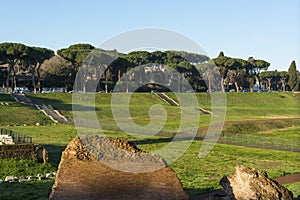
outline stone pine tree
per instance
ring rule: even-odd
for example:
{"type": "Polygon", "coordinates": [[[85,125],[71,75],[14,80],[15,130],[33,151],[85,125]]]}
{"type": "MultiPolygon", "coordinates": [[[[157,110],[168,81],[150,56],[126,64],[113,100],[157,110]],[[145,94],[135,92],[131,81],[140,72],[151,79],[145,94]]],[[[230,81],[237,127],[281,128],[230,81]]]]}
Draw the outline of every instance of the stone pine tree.
{"type": "MultiPolygon", "coordinates": [[[[77,72],[78,72],[81,65],[86,59],[89,54],[95,49],[95,47],[89,44],[76,44],[72,45],[67,48],[61,49],[57,51],[57,54],[66,60],[72,63],[68,77],[69,80],[67,82],[72,84],[68,85],[69,89],[71,88],[74,83],[77,72]]],[[[77,83],[76,88],[78,88],[81,83],[77,83]]]]}
{"type": "Polygon", "coordinates": [[[298,73],[296,68],[296,64],[295,61],[292,61],[288,70],[288,84],[291,90],[294,91],[295,91],[299,90],[299,82],[298,73]]]}
{"type": "Polygon", "coordinates": [[[224,53],[221,51],[218,56],[217,58],[211,59],[218,68],[221,76],[220,84],[221,84],[222,91],[225,92],[224,83],[224,81],[227,76],[229,70],[236,64],[234,59],[230,57],[224,56],[224,53]]]}
{"type": "Polygon", "coordinates": [[[34,93],[36,93],[38,87],[39,92],[41,92],[40,75],[40,69],[41,65],[45,60],[49,59],[54,56],[54,51],[51,50],[46,48],[36,47],[27,47],[29,48],[29,51],[28,55],[23,58],[23,61],[26,66],[27,67],[31,74],[32,82],[32,86],[34,90],[34,93]],[[36,86],[36,74],[37,76],[37,82],[38,84],[36,86]]]}
{"type": "Polygon", "coordinates": [[[29,51],[28,47],[26,45],[18,43],[1,43],[0,46],[0,59],[3,64],[8,64],[7,71],[6,82],[7,92],[9,87],[12,87],[13,90],[14,86],[15,88],[17,83],[16,78],[16,72],[15,67],[24,57],[28,55],[29,51]],[[10,84],[10,80],[12,74],[13,78],[12,84],[10,84]]]}

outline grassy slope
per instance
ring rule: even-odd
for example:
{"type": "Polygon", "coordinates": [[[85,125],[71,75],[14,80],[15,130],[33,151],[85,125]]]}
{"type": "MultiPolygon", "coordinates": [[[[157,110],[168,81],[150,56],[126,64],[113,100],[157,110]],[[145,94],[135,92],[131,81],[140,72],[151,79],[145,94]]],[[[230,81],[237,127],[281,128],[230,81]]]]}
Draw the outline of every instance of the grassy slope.
{"type": "MultiPolygon", "coordinates": [[[[255,119],[267,119],[291,117],[300,117],[300,109],[298,105],[300,104],[300,95],[295,96],[291,93],[226,93],[226,99],[227,103],[226,112],[226,121],[241,121],[255,119]]],[[[139,93],[133,95],[130,101],[130,110],[131,116],[137,124],[144,125],[148,124],[150,122],[149,115],[149,109],[153,104],[162,104],[167,111],[168,117],[165,128],[162,130],[165,132],[171,132],[178,127],[181,115],[180,108],[168,106],[152,94],[148,93],[139,93]]],[[[85,105],[89,108],[96,107],[96,111],[98,120],[103,127],[103,129],[112,129],[119,130],[113,120],[113,116],[111,110],[111,100],[112,94],[102,94],[96,94],[96,101],[95,105],[85,105]]],[[[46,104],[50,104],[54,107],[62,111],[62,113],[70,118],[73,117],[71,112],[72,108],[72,94],[54,93],[46,94],[30,95],[29,97],[38,102],[46,104]]],[[[211,109],[210,101],[210,97],[208,93],[197,93],[196,95],[200,106],[206,109],[211,109]]],[[[210,120],[210,116],[201,114],[200,122],[199,126],[207,126],[210,120]]],[[[191,93],[183,94],[186,99],[196,94],[191,93]]],[[[168,93],[169,96],[176,99],[175,93],[168,93]]],[[[121,94],[113,93],[117,97],[121,94]]],[[[127,95],[123,93],[122,95],[127,95]]]]}
{"type": "MultiPolygon", "coordinates": [[[[226,93],[226,103],[227,105],[226,110],[227,112],[226,117],[226,121],[235,121],[247,119],[255,119],[283,117],[300,117],[300,106],[299,108],[300,100],[300,95],[293,95],[293,93],[226,93]]],[[[211,109],[210,97],[209,93],[196,93],[198,100],[200,106],[206,109],[211,109]]],[[[177,101],[176,95],[172,93],[168,93],[168,97],[169,96],[177,101]]],[[[186,96],[191,96],[196,94],[191,93],[187,93],[186,96]]]]}
{"type": "MultiPolygon", "coordinates": [[[[299,103],[300,105],[300,95],[295,96],[291,93],[226,93],[227,111],[227,120],[233,119],[236,120],[242,118],[250,118],[282,117],[284,116],[289,117],[299,117],[300,113],[299,103]]],[[[52,93],[46,94],[29,95],[29,97],[41,103],[50,104],[66,113],[72,109],[71,105],[72,101],[72,94],[56,93],[52,93]]],[[[166,105],[161,101],[152,94],[148,93],[139,93],[133,95],[130,101],[131,105],[139,106],[140,105],[159,104],[166,105]]],[[[211,105],[210,101],[210,97],[208,93],[197,93],[196,96],[198,99],[199,105],[204,108],[210,109],[211,105]]],[[[96,94],[96,106],[103,105],[110,105],[112,94],[102,94],[96,94]]],[[[176,95],[172,93],[167,93],[169,96],[177,101],[176,95]]],[[[185,93],[184,96],[188,98],[195,95],[194,93],[185,93]]],[[[117,96],[121,94],[113,93],[117,96]]],[[[108,118],[112,116],[108,114],[108,118]]],[[[72,116],[69,113],[68,116],[72,116]]],[[[123,93],[122,95],[127,95],[123,93]]]]}
{"type": "Polygon", "coordinates": [[[231,93],[227,95],[228,108],[227,111],[227,120],[238,120],[242,118],[252,118],[256,119],[267,118],[290,117],[300,117],[300,106],[299,108],[300,100],[300,95],[295,96],[291,93],[231,93]]]}
{"type": "MultiPolygon", "coordinates": [[[[180,109],[175,107],[168,106],[154,95],[149,93],[140,93],[136,94],[134,93],[130,99],[130,116],[134,121],[136,123],[140,125],[147,125],[150,121],[149,114],[149,110],[152,105],[157,104],[163,105],[166,110],[168,117],[166,124],[163,130],[165,132],[173,132],[178,129],[178,124],[180,121],[180,109]]],[[[89,105],[83,100],[79,105],[84,106],[87,111],[95,107],[96,113],[97,118],[102,128],[106,130],[113,130],[120,131],[113,119],[114,117],[112,113],[111,103],[112,93],[105,94],[101,93],[95,95],[95,105],[89,105]]],[[[29,95],[30,98],[35,102],[53,106],[54,108],[58,109],[65,115],[70,118],[73,118],[72,111],[72,94],[54,93],[47,94],[29,95]]],[[[124,96],[129,96],[123,92],[123,94],[113,93],[114,97],[117,99],[124,96]]],[[[116,105],[116,109],[119,105],[116,105]]]]}
{"type": "Polygon", "coordinates": [[[230,134],[220,138],[218,142],[229,142],[235,144],[243,144],[247,145],[247,144],[263,146],[267,147],[288,149],[292,151],[300,151],[300,126],[299,122],[300,120],[295,120],[293,125],[289,127],[280,129],[281,128],[271,128],[267,130],[255,132],[244,134],[230,134]]]}
{"type": "Polygon", "coordinates": [[[10,105],[0,105],[0,124],[3,125],[21,125],[25,124],[29,125],[33,125],[37,123],[43,124],[44,123],[51,123],[51,120],[46,117],[42,112],[31,106],[27,106],[20,103],[15,102],[15,101],[10,95],[4,94],[0,94],[0,103],[7,103],[10,105]]]}
{"type": "Polygon", "coordinates": [[[62,113],[63,114],[69,117],[72,117],[71,111],[72,109],[72,94],[66,93],[51,93],[47,94],[27,94],[28,97],[35,103],[40,104],[51,105],[56,109],[60,110],[62,113]]]}

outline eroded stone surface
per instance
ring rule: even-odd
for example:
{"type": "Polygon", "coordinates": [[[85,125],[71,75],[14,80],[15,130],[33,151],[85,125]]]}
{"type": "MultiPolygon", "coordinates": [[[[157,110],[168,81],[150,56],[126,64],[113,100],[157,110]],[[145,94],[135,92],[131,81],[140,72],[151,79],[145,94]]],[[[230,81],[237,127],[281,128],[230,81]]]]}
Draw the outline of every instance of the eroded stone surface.
{"type": "Polygon", "coordinates": [[[293,194],[287,189],[275,181],[271,179],[269,179],[266,173],[262,171],[256,169],[243,166],[237,166],[235,174],[230,175],[222,178],[220,182],[224,190],[228,195],[231,199],[244,200],[248,199],[251,200],[293,200],[293,194]]]}
{"type": "Polygon", "coordinates": [[[123,139],[107,138],[95,136],[87,136],[83,137],[77,137],[70,142],[63,153],[50,198],[51,199],[114,199],[188,199],[188,195],[184,191],[181,184],[178,179],[175,172],[165,164],[164,160],[157,156],[144,152],[140,150],[128,141],[123,139]],[[137,170],[148,167],[160,170],[144,173],[130,173],[119,169],[127,168],[137,166],[137,170]],[[117,169],[110,167],[110,163],[114,166],[118,164],[124,167],[117,169]]]}

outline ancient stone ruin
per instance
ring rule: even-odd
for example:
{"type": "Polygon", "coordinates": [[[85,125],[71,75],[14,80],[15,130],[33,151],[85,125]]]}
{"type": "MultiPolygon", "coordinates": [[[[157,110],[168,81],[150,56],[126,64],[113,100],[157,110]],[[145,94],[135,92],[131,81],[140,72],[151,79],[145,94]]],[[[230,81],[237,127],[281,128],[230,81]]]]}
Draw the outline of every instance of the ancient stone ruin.
{"type": "Polygon", "coordinates": [[[122,139],[109,138],[96,136],[86,136],[73,139],[68,145],[63,153],[54,184],[50,195],[50,199],[76,199],[80,200],[85,199],[176,199],[188,199],[188,195],[184,191],[180,182],[177,177],[175,172],[168,166],[162,158],[149,153],[144,152],[139,149],[132,143],[126,140],[122,139]]]}
{"type": "Polygon", "coordinates": [[[13,145],[0,145],[0,159],[6,159],[13,158],[22,159],[24,158],[37,160],[39,162],[44,163],[48,161],[48,154],[46,148],[41,145],[33,144],[15,144],[13,145]]]}
{"type": "Polygon", "coordinates": [[[220,183],[222,186],[225,193],[220,195],[216,194],[211,195],[210,199],[221,199],[225,200],[226,199],[231,200],[229,199],[243,200],[247,199],[264,200],[293,200],[293,194],[287,189],[275,181],[271,179],[269,179],[266,173],[256,169],[243,166],[237,166],[235,174],[230,175],[225,177],[221,179],[220,183]]]}

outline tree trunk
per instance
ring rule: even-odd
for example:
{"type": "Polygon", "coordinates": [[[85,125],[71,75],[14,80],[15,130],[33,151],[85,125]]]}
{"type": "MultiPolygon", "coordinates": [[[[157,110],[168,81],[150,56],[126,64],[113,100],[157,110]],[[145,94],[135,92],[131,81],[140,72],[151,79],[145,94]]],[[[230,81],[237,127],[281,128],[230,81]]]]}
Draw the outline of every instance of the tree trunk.
{"type": "Polygon", "coordinates": [[[107,80],[107,72],[106,70],[104,74],[105,76],[105,92],[108,93],[108,89],[107,80]]]}
{"type": "Polygon", "coordinates": [[[239,87],[237,81],[234,82],[236,88],[236,92],[239,92],[239,87]]]}
{"type": "Polygon", "coordinates": [[[16,62],[18,61],[16,60],[10,60],[9,65],[7,71],[6,85],[7,89],[7,94],[9,91],[10,84],[11,72],[14,71],[14,67],[16,62]]]}
{"type": "Polygon", "coordinates": [[[36,94],[36,85],[34,73],[34,68],[30,67],[32,81],[33,91],[34,89],[34,94],[36,94]]]}
{"type": "Polygon", "coordinates": [[[83,94],[84,93],[88,92],[86,90],[87,81],[89,80],[87,80],[88,78],[88,66],[86,65],[82,65],[80,69],[82,71],[80,72],[81,74],[82,79],[81,82],[83,94]]]}
{"type": "Polygon", "coordinates": [[[271,90],[271,82],[272,78],[267,78],[268,85],[267,89],[270,90],[271,90]]]}
{"type": "Polygon", "coordinates": [[[83,93],[86,93],[86,81],[84,81],[83,86],[83,87],[82,90],[83,88],[83,93]]]}
{"type": "Polygon", "coordinates": [[[221,86],[222,92],[225,92],[224,85],[224,78],[222,76],[221,81],[221,86]]]}
{"type": "Polygon", "coordinates": [[[261,89],[260,84],[260,83],[259,79],[257,75],[255,75],[256,83],[259,87],[259,89],[261,89]]]}
{"type": "Polygon", "coordinates": [[[37,84],[38,92],[41,93],[41,87],[40,78],[38,76],[37,84]]]}
{"type": "Polygon", "coordinates": [[[37,87],[40,94],[42,92],[41,89],[40,74],[40,68],[41,64],[38,64],[37,69],[37,87]]]}
{"type": "Polygon", "coordinates": [[[141,84],[142,83],[144,78],[142,76],[142,70],[143,70],[145,69],[141,67],[140,70],[139,74],[138,72],[139,76],[139,80],[141,84]]]}
{"type": "Polygon", "coordinates": [[[208,77],[207,79],[208,81],[208,90],[211,94],[212,91],[211,86],[211,78],[208,77]]]}
{"type": "Polygon", "coordinates": [[[7,69],[7,73],[6,82],[7,92],[9,92],[10,80],[10,76],[12,68],[12,65],[10,64],[7,69]]]}
{"type": "Polygon", "coordinates": [[[14,67],[12,68],[13,74],[13,84],[12,89],[13,91],[15,87],[16,88],[17,85],[16,74],[14,67]]]}
{"type": "Polygon", "coordinates": [[[281,79],[282,87],[282,91],[286,92],[285,91],[285,78],[281,78],[280,81],[281,79]]]}
{"type": "Polygon", "coordinates": [[[129,80],[127,75],[126,77],[126,93],[130,92],[129,91],[129,80]]]}

